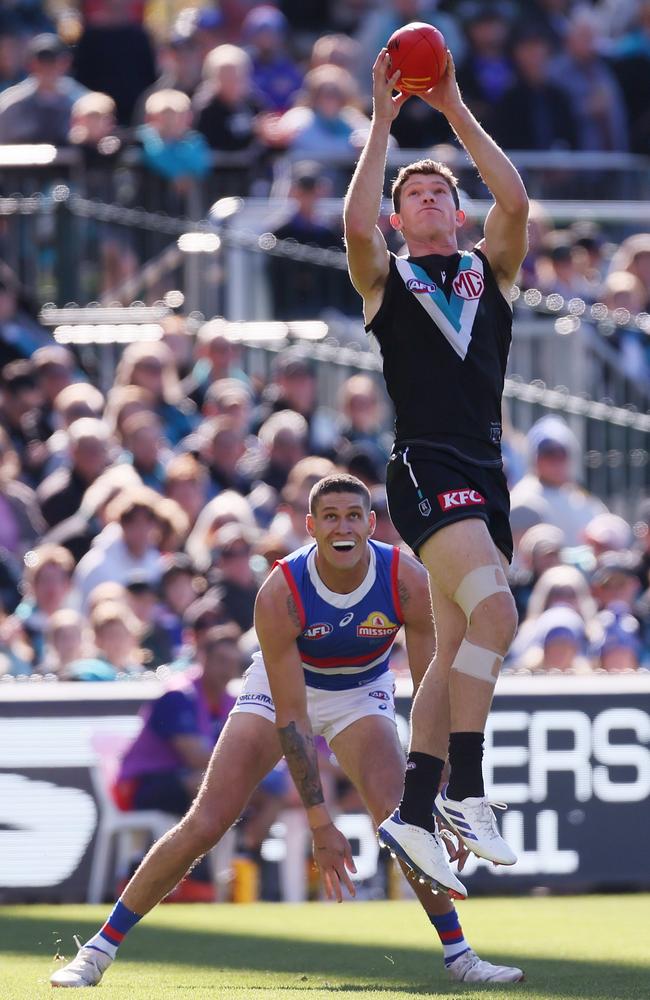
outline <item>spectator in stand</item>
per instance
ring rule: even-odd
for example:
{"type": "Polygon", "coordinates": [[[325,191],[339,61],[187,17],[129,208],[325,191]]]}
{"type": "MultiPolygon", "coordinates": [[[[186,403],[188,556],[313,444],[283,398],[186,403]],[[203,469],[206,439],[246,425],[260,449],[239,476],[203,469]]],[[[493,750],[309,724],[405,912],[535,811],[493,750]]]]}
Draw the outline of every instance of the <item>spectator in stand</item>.
{"type": "Polygon", "coordinates": [[[49,143],[56,146],[67,146],[71,111],[74,102],[86,92],[85,88],[67,75],[70,67],[70,52],[57,35],[44,33],[36,36],[29,44],[29,76],[22,82],[4,91],[0,96],[0,143],[49,143]]]}
{"type": "Polygon", "coordinates": [[[182,550],[187,540],[190,529],[189,520],[180,506],[176,501],[167,497],[160,497],[157,507],[157,513],[160,525],[159,547],[162,554],[172,554],[182,550]]]}
{"type": "Polygon", "coordinates": [[[260,581],[254,572],[251,560],[253,549],[253,539],[249,529],[235,523],[229,523],[220,528],[214,536],[211,557],[212,566],[208,573],[208,583],[216,588],[228,616],[244,633],[253,626],[253,612],[260,581]]]}
{"type": "Polygon", "coordinates": [[[531,594],[537,582],[546,570],[562,564],[561,556],[564,543],[564,533],[552,524],[536,523],[524,532],[517,547],[509,575],[509,582],[521,621],[526,617],[531,594]]]}
{"type": "Polygon", "coordinates": [[[630,271],[611,271],[603,284],[601,299],[611,312],[615,314],[617,321],[607,339],[618,352],[620,359],[620,367],[627,377],[646,384],[650,376],[650,341],[646,333],[639,328],[635,319],[645,308],[647,291],[640,279],[630,271]]]}
{"type": "Polygon", "coordinates": [[[87,636],[87,626],[84,618],[78,611],[68,608],[62,608],[51,615],[47,625],[45,636],[45,654],[39,670],[43,674],[53,674],[60,680],[68,680],[68,669],[72,663],[84,658],[88,655],[89,638],[87,636]]]}
{"type": "Polygon", "coordinates": [[[156,621],[165,632],[172,651],[170,661],[178,657],[183,646],[184,636],[184,619],[189,608],[206,589],[207,581],[197,571],[189,557],[182,552],[162,557],[159,593],[160,599],[156,612],[156,621]]]}
{"type": "Polygon", "coordinates": [[[536,263],[535,285],[545,294],[557,293],[567,299],[577,296],[591,302],[596,298],[597,286],[586,279],[577,266],[570,232],[559,230],[550,233],[545,237],[538,251],[536,263]]]}
{"type": "Polygon", "coordinates": [[[84,417],[102,418],[105,402],[102,394],[93,384],[86,382],[74,382],[61,390],[55,397],[52,408],[52,421],[53,432],[45,442],[48,456],[44,469],[45,477],[60,467],[70,465],[69,437],[68,430],[73,422],[84,417]]]}
{"type": "MultiPolygon", "coordinates": [[[[12,271],[0,260],[0,370],[13,360],[29,358],[39,346],[52,342],[50,335],[35,320],[32,315],[35,311],[12,271]]],[[[2,230],[0,226],[0,259],[2,256],[2,230]]]]}
{"type": "Polygon", "coordinates": [[[563,565],[556,565],[542,573],[532,590],[528,604],[526,616],[521,623],[507,659],[509,665],[518,665],[521,659],[535,643],[537,622],[542,614],[550,608],[570,608],[579,614],[584,624],[588,635],[591,631],[596,612],[596,606],[584,575],[575,567],[563,565]]]}
{"type": "Polygon", "coordinates": [[[463,25],[467,38],[467,47],[464,58],[458,67],[457,78],[464,100],[489,134],[493,132],[494,126],[494,109],[514,81],[514,71],[507,49],[509,30],[509,22],[501,7],[480,4],[473,7],[463,25]]]}
{"type": "Polygon", "coordinates": [[[198,517],[208,501],[208,474],[205,466],[201,463],[191,454],[182,454],[171,458],[165,469],[164,492],[166,496],[176,501],[187,516],[190,530],[194,527],[198,517]]]}
{"type": "Polygon", "coordinates": [[[206,635],[212,627],[219,625],[232,625],[215,588],[199,596],[187,609],[183,617],[183,645],[177,659],[168,664],[172,671],[182,671],[196,664],[198,653],[204,643],[206,635]]]}
{"type": "Polygon", "coordinates": [[[251,394],[249,389],[237,379],[232,378],[218,380],[210,385],[206,393],[202,409],[203,415],[207,418],[221,416],[226,416],[230,418],[240,432],[250,437],[250,429],[253,415],[251,394]]]}
{"type": "Polygon", "coordinates": [[[211,149],[223,152],[250,151],[256,152],[259,144],[256,135],[256,117],[262,108],[253,93],[252,66],[250,58],[244,49],[226,43],[215,48],[206,56],[203,68],[203,82],[195,94],[193,103],[196,116],[196,127],[204,135],[211,149]]]}
{"type": "MultiPolygon", "coordinates": [[[[613,45],[613,68],[623,92],[629,120],[631,147],[632,151],[648,155],[650,148],[650,110],[645,87],[639,85],[639,81],[648,79],[650,72],[650,0],[635,0],[635,20],[628,32],[613,45]]],[[[620,5],[616,3],[613,17],[616,24],[620,25],[620,5]]]]}
{"type": "Polygon", "coordinates": [[[20,481],[20,462],[5,430],[0,426],[0,549],[10,565],[17,569],[21,566],[23,557],[45,531],[45,525],[34,492],[24,483],[20,481]]]}
{"type": "Polygon", "coordinates": [[[162,341],[171,350],[179,378],[184,379],[188,376],[191,370],[193,361],[192,357],[195,338],[195,329],[193,320],[179,313],[172,313],[160,319],[159,324],[163,332],[162,341]]]}
{"type": "Polygon", "coordinates": [[[190,374],[183,380],[183,392],[194,401],[199,408],[203,407],[207,390],[215,383],[223,379],[237,379],[248,387],[249,379],[239,367],[241,349],[229,333],[229,324],[221,317],[216,317],[201,325],[196,338],[195,353],[195,361],[190,374]]]}
{"type": "Polygon", "coordinates": [[[139,622],[126,605],[120,602],[103,601],[94,608],[89,616],[94,652],[88,657],[72,662],[67,668],[67,679],[77,681],[112,681],[121,676],[138,676],[144,673],[144,656],[140,644],[142,628],[139,622]]]}
{"type": "Polygon", "coordinates": [[[92,5],[87,5],[82,33],[75,48],[74,65],[74,76],[89,89],[107,94],[115,101],[119,123],[126,126],[131,122],[134,108],[139,97],[155,80],[155,60],[152,45],[148,35],[138,18],[131,0],[100,0],[92,5]],[[115,63],[119,53],[119,70],[115,63]]]}
{"type": "Polygon", "coordinates": [[[131,464],[144,484],[160,493],[164,492],[166,468],[170,455],[163,438],[160,421],[156,414],[146,412],[133,414],[124,421],[122,439],[123,451],[119,461],[131,464]]]}
{"type": "Polygon", "coordinates": [[[644,306],[645,310],[650,310],[650,233],[638,233],[623,240],[612,258],[610,270],[613,274],[619,271],[629,272],[640,280],[645,291],[645,301],[644,306]]]}
{"type": "Polygon", "coordinates": [[[525,654],[514,667],[535,673],[590,674],[592,670],[587,654],[588,646],[585,624],[580,615],[570,607],[556,606],[544,611],[536,621],[532,644],[525,654]]]}
{"type": "Polygon", "coordinates": [[[256,523],[252,508],[247,498],[231,490],[225,490],[212,500],[208,502],[201,512],[184,548],[200,572],[209,569],[209,556],[216,533],[225,523],[236,522],[254,531],[256,527],[256,523]]]}
{"type": "Polygon", "coordinates": [[[612,605],[596,615],[596,625],[601,629],[594,646],[596,657],[596,667],[608,673],[619,673],[639,670],[643,654],[640,624],[636,617],[629,612],[624,605],[612,605]]]}
{"type": "Polygon", "coordinates": [[[196,16],[189,16],[187,10],[180,12],[171,29],[167,43],[162,46],[158,53],[159,66],[162,70],[161,74],[152,85],[139,97],[132,120],[137,124],[141,123],[144,117],[144,107],[146,100],[151,94],[163,90],[171,90],[180,91],[192,98],[201,80],[202,55],[198,37],[196,16]]]}
{"type": "Polygon", "coordinates": [[[37,388],[41,398],[39,417],[39,430],[48,437],[54,432],[54,405],[57,395],[72,383],[75,365],[75,359],[71,352],[65,348],[58,345],[39,347],[34,353],[31,359],[37,388]]]}
{"type": "Polygon", "coordinates": [[[137,128],[137,137],[142,147],[142,163],[151,173],[169,182],[179,201],[169,201],[169,209],[183,210],[191,204],[187,200],[197,189],[195,185],[209,173],[211,165],[211,155],[204,137],[191,127],[192,119],[191,103],[189,97],[181,91],[159,90],[150,95],[145,102],[145,124],[137,128]]]}
{"type": "Polygon", "coordinates": [[[90,417],[85,417],[73,422],[67,430],[70,444],[70,466],[60,468],[47,477],[39,486],[36,494],[44,519],[50,527],[57,525],[79,511],[83,495],[88,488],[106,468],[109,463],[109,454],[111,441],[110,432],[104,422],[90,417]]]}
{"type": "Polygon", "coordinates": [[[114,383],[112,388],[108,390],[104,412],[104,418],[112,433],[119,440],[123,434],[124,422],[135,413],[149,412],[153,413],[156,409],[156,399],[155,394],[140,386],[132,384],[116,386],[114,383]]]}
{"type": "Polygon", "coordinates": [[[637,554],[627,550],[616,552],[604,552],[597,558],[596,567],[591,576],[591,590],[599,610],[613,610],[619,612],[631,613],[641,589],[638,572],[639,562],[637,554]]]}
{"type": "Polygon", "coordinates": [[[563,90],[576,118],[578,129],[578,149],[599,151],[628,150],[627,116],[622,94],[613,73],[598,51],[603,43],[601,24],[597,12],[582,4],[571,11],[564,40],[564,50],[553,60],[552,67],[553,76],[563,90]]]}
{"type": "Polygon", "coordinates": [[[43,660],[45,651],[45,634],[51,616],[57,611],[66,606],[70,599],[74,564],[72,557],[67,550],[59,546],[43,544],[26,554],[23,581],[24,598],[15,610],[13,616],[22,633],[22,637],[30,652],[30,661],[33,667],[38,667],[43,660]]]}
{"type": "MultiPolygon", "coordinates": [[[[106,526],[106,509],[109,503],[124,490],[142,485],[141,481],[133,468],[129,466],[112,466],[95,479],[84,493],[78,512],[58,524],[45,535],[43,541],[64,546],[70,551],[76,563],[88,552],[97,537],[106,526]]],[[[113,537],[117,537],[120,529],[116,526],[112,526],[113,537]]],[[[110,537],[103,535],[102,542],[107,543],[110,537]]]]}
{"type": "Polygon", "coordinates": [[[139,642],[143,655],[143,662],[147,668],[153,670],[171,661],[175,655],[167,632],[158,621],[158,586],[152,582],[146,573],[134,572],[127,580],[125,587],[125,602],[140,624],[141,630],[139,642]]]}
{"type": "MultiPolygon", "coordinates": [[[[124,809],[158,809],[179,816],[184,815],[198,790],[215,744],[236,699],[227,692],[227,684],[241,674],[242,660],[238,646],[239,630],[232,626],[217,626],[208,631],[199,649],[197,665],[169,682],[164,693],[144,709],[142,730],[124,756],[117,781],[117,790],[124,809]]],[[[214,893],[209,865],[204,858],[185,880],[183,898],[187,901],[213,901],[214,893]]]]}
{"type": "MultiPolygon", "coordinates": [[[[273,301],[273,316],[280,320],[315,318],[341,302],[349,285],[346,272],[330,272],[323,267],[305,260],[295,260],[278,256],[271,256],[268,263],[273,301]]],[[[288,240],[297,244],[326,249],[340,249],[342,245],[342,232],[321,220],[321,201],[331,192],[331,183],[324,175],[321,167],[316,162],[302,161],[293,165],[289,196],[293,211],[289,218],[272,232],[277,240],[288,240]]]]}
{"type": "Polygon", "coordinates": [[[304,346],[294,345],[281,351],[273,362],[273,378],[264,389],[254,425],[259,430],[262,423],[272,414],[285,410],[292,410],[299,414],[308,422],[307,454],[332,456],[338,439],[335,415],[318,405],[318,386],[314,362],[304,346]]]}
{"type": "Polygon", "coordinates": [[[106,526],[97,538],[92,548],[81,560],[76,568],[74,582],[84,608],[94,587],[106,580],[125,584],[133,572],[139,571],[146,574],[154,582],[158,582],[160,553],[158,546],[160,527],[157,511],[159,498],[156,493],[144,486],[127,488],[107,505],[105,516],[106,526]]]}
{"type": "Polygon", "coordinates": [[[309,510],[309,494],[316,482],[335,471],[335,465],[328,459],[315,456],[309,456],[302,459],[291,469],[275,514],[269,525],[269,534],[274,537],[290,552],[310,542],[311,538],[306,528],[306,517],[309,510]]]}
{"type": "Polygon", "coordinates": [[[350,377],[342,385],[338,399],[338,410],[341,415],[339,430],[342,438],[352,444],[362,443],[375,452],[379,461],[387,462],[392,447],[392,436],[386,429],[386,417],[384,399],[375,380],[369,375],[359,374],[350,377]]]}
{"type": "Polygon", "coordinates": [[[594,516],[607,511],[604,504],[575,482],[574,467],[580,458],[580,449],[577,439],[565,421],[555,416],[545,416],[535,423],[528,434],[530,452],[531,470],[513,489],[511,495],[511,505],[513,510],[520,504],[543,502],[543,520],[562,529],[567,546],[576,546],[582,543],[584,530],[594,516]]]}
{"type": "Polygon", "coordinates": [[[203,421],[197,433],[201,443],[201,457],[208,471],[209,477],[208,493],[210,500],[225,490],[234,490],[239,493],[246,494],[250,491],[251,481],[240,469],[240,463],[246,451],[245,436],[231,417],[222,416],[203,421]]]}
{"type": "MultiPolygon", "coordinates": [[[[126,347],[116,370],[114,386],[137,386],[151,394],[154,409],[161,421],[164,437],[173,448],[183,438],[191,432],[195,416],[195,409],[191,401],[184,398],[171,351],[168,346],[158,340],[153,342],[133,342],[126,347]]],[[[109,404],[113,401],[109,392],[109,404]]],[[[142,397],[141,402],[145,401],[146,397],[142,397]]]]}
{"type": "Polygon", "coordinates": [[[40,451],[36,462],[32,462],[30,452],[33,445],[41,446],[38,436],[38,419],[41,401],[31,361],[20,359],[9,363],[4,366],[0,374],[0,424],[5,430],[21,464],[22,479],[31,485],[37,485],[43,461],[40,451]]]}
{"type": "Polygon", "coordinates": [[[302,74],[296,65],[286,52],[286,41],[289,25],[283,13],[276,7],[266,4],[262,4],[251,9],[244,19],[242,27],[242,38],[252,62],[252,77],[255,95],[260,103],[265,109],[278,112],[284,111],[290,106],[302,83],[302,74]]]}
{"type": "Polygon", "coordinates": [[[596,559],[606,552],[620,552],[631,547],[633,540],[632,528],[625,519],[615,514],[609,513],[604,513],[596,516],[588,523],[584,531],[584,541],[590,547],[596,559]]]}
{"type": "Polygon", "coordinates": [[[265,483],[279,494],[285,485],[292,468],[307,454],[308,424],[303,415],[291,410],[282,410],[272,414],[261,426],[258,435],[262,450],[254,455],[250,464],[243,462],[242,466],[252,479],[265,483]]]}
{"type": "Polygon", "coordinates": [[[516,80],[499,101],[494,110],[494,138],[503,148],[534,150],[567,149],[577,148],[578,138],[576,122],[563,90],[550,79],[551,44],[545,31],[532,21],[517,25],[511,43],[511,54],[516,73],[516,80]]]}
{"type": "Polygon", "coordinates": [[[360,43],[347,35],[338,33],[333,33],[320,36],[314,41],[309,62],[309,70],[314,69],[322,65],[334,65],[342,67],[352,74],[356,74],[357,68],[361,59],[362,51],[360,43]]]}
{"type": "MultiPolygon", "coordinates": [[[[278,145],[286,146],[292,154],[324,160],[349,155],[350,159],[357,153],[365,141],[370,125],[369,119],[358,109],[358,93],[354,77],[340,66],[324,65],[308,72],[305,78],[304,102],[293,107],[282,116],[275,127],[275,136],[278,145]]],[[[330,174],[334,181],[337,176],[335,172],[330,174]]]]}

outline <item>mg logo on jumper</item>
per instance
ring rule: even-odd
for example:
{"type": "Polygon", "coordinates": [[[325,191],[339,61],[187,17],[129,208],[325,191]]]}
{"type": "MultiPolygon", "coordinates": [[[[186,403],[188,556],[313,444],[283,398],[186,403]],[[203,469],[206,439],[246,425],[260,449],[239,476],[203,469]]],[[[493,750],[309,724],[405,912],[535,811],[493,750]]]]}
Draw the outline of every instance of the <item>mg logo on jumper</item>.
{"type": "Polygon", "coordinates": [[[446,511],[453,508],[462,507],[473,505],[482,505],[486,502],[482,495],[475,490],[468,488],[464,488],[459,490],[450,491],[439,494],[437,498],[442,510],[446,511]]]}
{"type": "Polygon", "coordinates": [[[431,282],[428,283],[416,278],[410,278],[407,283],[407,288],[411,291],[416,294],[431,293],[436,291],[437,287],[435,283],[431,282]]]}
{"type": "Polygon", "coordinates": [[[460,297],[467,300],[479,299],[484,289],[484,278],[480,273],[473,269],[469,269],[460,272],[453,281],[452,286],[454,292],[460,297]]]}

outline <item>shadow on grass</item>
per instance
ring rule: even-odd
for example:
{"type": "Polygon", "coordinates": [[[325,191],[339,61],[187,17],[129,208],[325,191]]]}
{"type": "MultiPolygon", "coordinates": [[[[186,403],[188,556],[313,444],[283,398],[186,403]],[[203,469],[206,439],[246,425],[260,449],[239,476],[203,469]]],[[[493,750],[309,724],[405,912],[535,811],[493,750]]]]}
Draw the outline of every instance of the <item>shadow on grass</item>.
{"type": "MultiPolygon", "coordinates": [[[[120,954],[120,965],[143,962],[176,964],[206,970],[259,972],[263,974],[287,974],[291,980],[285,984],[273,984],[273,990],[300,990],[307,994],[326,986],[328,992],[363,992],[369,990],[388,994],[397,990],[414,994],[430,992],[434,988],[437,994],[458,993],[458,985],[448,981],[442,971],[437,943],[432,942],[432,949],[378,946],[350,942],[306,941],[278,936],[270,929],[267,935],[185,930],[181,928],[149,927],[144,924],[137,929],[120,954]]],[[[518,988],[519,995],[525,996],[529,986],[536,997],[593,1000],[644,1000],[650,996],[650,977],[647,967],[606,961],[595,963],[587,961],[531,957],[502,953],[483,956],[502,964],[524,966],[527,982],[518,988]]],[[[0,911],[0,943],[3,951],[51,959],[60,939],[65,955],[70,955],[73,933],[85,940],[98,929],[96,922],[59,915],[46,919],[13,913],[3,916],[0,911]]],[[[255,987],[228,984],[228,991],[256,993],[255,987]]],[[[204,992],[210,987],[205,983],[200,988],[204,992]]],[[[270,989],[260,984],[259,992],[270,989]]]]}

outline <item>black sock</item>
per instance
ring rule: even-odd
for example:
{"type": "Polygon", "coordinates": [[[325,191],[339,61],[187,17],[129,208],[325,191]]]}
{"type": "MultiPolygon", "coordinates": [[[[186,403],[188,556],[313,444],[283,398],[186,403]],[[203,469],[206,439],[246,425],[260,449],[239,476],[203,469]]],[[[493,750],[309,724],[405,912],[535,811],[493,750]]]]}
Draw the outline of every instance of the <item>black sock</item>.
{"type": "Polygon", "coordinates": [[[405,774],[404,792],[399,808],[401,817],[405,822],[419,826],[431,832],[435,830],[433,811],[434,800],[437,793],[445,761],[438,758],[421,752],[411,752],[408,756],[405,774]]]}
{"type": "Polygon", "coordinates": [[[457,801],[470,797],[481,797],[485,795],[482,771],[482,765],[484,734],[480,732],[458,732],[450,734],[449,747],[450,777],[447,792],[448,797],[457,801]]]}

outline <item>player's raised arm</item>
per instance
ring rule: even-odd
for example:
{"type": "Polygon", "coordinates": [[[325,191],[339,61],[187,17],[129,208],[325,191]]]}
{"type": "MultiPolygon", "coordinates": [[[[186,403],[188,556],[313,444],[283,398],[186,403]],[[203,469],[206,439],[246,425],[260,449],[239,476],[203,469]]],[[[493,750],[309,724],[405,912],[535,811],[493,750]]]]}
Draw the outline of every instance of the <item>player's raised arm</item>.
{"type": "Polygon", "coordinates": [[[389,264],[388,252],[384,238],[377,225],[382,200],[385,166],[391,125],[409,94],[392,95],[399,78],[398,72],[386,79],[391,60],[386,49],[382,49],[373,67],[373,114],[369,135],[357,165],[345,199],[344,212],[345,239],[351,280],[367,305],[374,292],[381,291],[388,274],[389,264]]]}
{"type": "Polygon", "coordinates": [[[440,82],[430,90],[420,95],[425,102],[443,113],[478,169],[495,202],[488,214],[485,225],[483,248],[502,290],[507,293],[514,282],[527,249],[528,197],[520,175],[505,153],[482,127],[463,101],[457,83],[452,55],[448,53],[446,70],[440,82]]]}
{"type": "Polygon", "coordinates": [[[345,885],[352,896],[356,894],[347,869],[355,871],[350,845],[347,840],[334,825],[325,804],[312,728],[308,714],[304,675],[296,640],[303,627],[294,599],[280,573],[277,569],[267,579],[258,593],[255,608],[255,628],[260,645],[275,707],[277,731],[286,761],[305,808],[314,843],[314,857],[321,871],[327,896],[342,901],[341,885],[345,885]]]}

